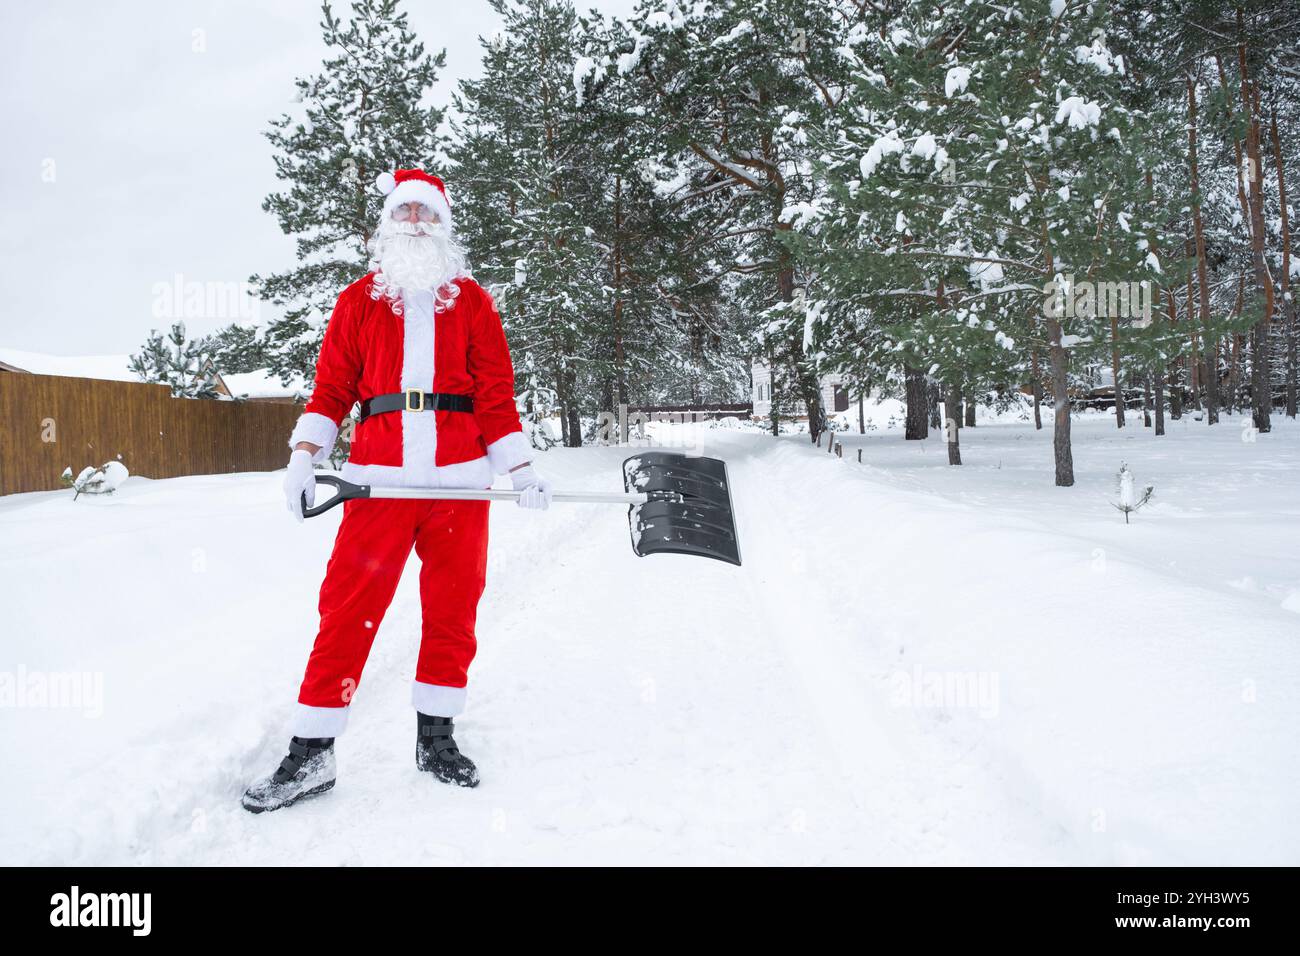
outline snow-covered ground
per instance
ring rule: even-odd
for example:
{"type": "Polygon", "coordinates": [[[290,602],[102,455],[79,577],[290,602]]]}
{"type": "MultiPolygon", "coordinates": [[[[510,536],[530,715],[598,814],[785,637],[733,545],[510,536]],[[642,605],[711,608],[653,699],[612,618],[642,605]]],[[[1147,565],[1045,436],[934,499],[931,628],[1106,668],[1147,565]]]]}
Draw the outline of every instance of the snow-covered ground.
{"type": "MultiPolygon", "coordinates": [[[[751,429],[661,427],[660,438],[729,461],[745,563],[742,568],[681,556],[633,557],[622,508],[559,504],[543,515],[494,505],[489,586],[479,614],[480,652],[457,737],[485,778],[476,791],[450,789],[415,771],[409,689],[420,625],[414,556],[381,629],[338,752],[341,779],[333,792],[283,812],[252,817],[237,805],[244,785],[283,756],[286,723],[317,623],[315,600],[341,510],[298,526],[283,512],[279,473],[127,481],[115,496],[72,501],[68,492],[0,498],[0,569],[5,609],[0,678],[38,688],[61,674],[90,674],[78,707],[0,698],[0,863],[308,864],[677,863],[1300,863],[1300,498],[1300,428],[1283,420],[1254,442],[1231,417],[1215,429],[1185,419],[1158,440],[1134,417],[1121,433],[1100,413],[1075,422],[1076,488],[1052,486],[1050,433],[1019,422],[987,422],[962,432],[964,467],[948,468],[941,439],[905,443],[896,429],[846,435],[843,460],[793,434],[776,439],[751,429]],[[1156,497],[1126,525],[1111,503],[1121,460],[1156,497]]],[[[565,487],[618,489],[624,447],[548,451],[539,465],[565,487]]]]}

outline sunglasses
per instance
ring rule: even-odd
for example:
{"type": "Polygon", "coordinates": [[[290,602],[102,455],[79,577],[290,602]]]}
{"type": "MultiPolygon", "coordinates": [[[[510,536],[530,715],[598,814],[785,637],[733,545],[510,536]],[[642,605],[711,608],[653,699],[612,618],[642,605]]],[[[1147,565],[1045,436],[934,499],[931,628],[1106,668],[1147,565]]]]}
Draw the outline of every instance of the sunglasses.
{"type": "Polygon", "coordinates": [[[430,222],[438,220],[435,212],[427,206],[421,203],[404,203],[394,207],[391,213],[392,219],[401,221],[408,220],[413,209],[417,212],[419,222],[430,222]]]}

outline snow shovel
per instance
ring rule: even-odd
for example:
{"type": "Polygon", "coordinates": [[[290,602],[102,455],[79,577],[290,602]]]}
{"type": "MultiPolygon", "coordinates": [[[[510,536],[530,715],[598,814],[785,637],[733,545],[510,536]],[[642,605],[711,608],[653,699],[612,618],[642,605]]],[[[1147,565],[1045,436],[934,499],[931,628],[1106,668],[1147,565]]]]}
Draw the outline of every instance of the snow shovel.
{"type": "MultiPolygon", "coordinates": [[[[624,492],[553,492],[552,502],[579,502],[629,505],[629,521],[633,551],[639,557],[662,552],[704,556],[740,566],[741,560],[725,462],[716,459],[661,452],[648,452],[628,458],[623,462],[624,492]]],[[[322,503],[309,507],[303,494],[303,517],[314,517],[349,499],[396,498],[507,501],[516,501],[522,492],[504,489],[454,489],[358,485],[330,474],[316,473],[316,483],[334,487],[337,492],[322,503]]]]}

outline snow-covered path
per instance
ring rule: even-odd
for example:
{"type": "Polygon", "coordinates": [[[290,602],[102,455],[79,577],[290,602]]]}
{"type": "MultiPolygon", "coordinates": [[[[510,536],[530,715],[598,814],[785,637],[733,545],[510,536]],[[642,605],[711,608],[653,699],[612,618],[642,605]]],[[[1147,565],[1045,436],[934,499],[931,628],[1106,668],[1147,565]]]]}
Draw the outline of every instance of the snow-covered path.
{"type": "MultiPolygon", "coordinates": [[[[1201,449],[1204,437],[1170,435],[1163,446],[1079,428],[1080,486],[1069,493],[1050,488],[1046,434],[1010,425],[966,431],[966,474],[938,467],[943,451],[883,435],[853,436],[843,462],[790,437],[702,428],[689,449],[729,461],[745,566],[675,556],[633,557],[623,509],[558,505],[543,516],[495,506],[488,590],[479,613],[480,650],[458,739],[485,777],[477,791],[447,789],[415,771],[409,687],[420,623],[414,554],[378,637],[339,750],[340,782],[332,793],[284,812],[253,817],[237,807],[243,785],[282,756],[284,727],[316,626],[315,599],[340,512],[296,526],[282,511],[278,473],[130,482],[113,498],[76,501],[57,493],[0,498],[1,572],[8,611],[0,671],[102,673],[102,716],[72,708],[0,707],[0,863],[158,863],[1297,863],[1300,831],[1291,812],[1300,763],[1293,730],[1300,715],[1300,514],[1281,489],[1222,520],[1191,495],[1161,497],[1127,529],[1098,491],[1119,442],[1137,469],[1201,449]],[[1199,544],[1217,555],[1190,575],[1153,556],[1199,544]],[[1032,460],[1041,492],[1007,485],[1032,460]],[[1258,522],[1259,536],[1238,542],[1225,529],[1258,522]],[[857,444],[876,465],[851,462],[857,444]]],[[[541,466],[564,487],[616,488],[625,447],[547,452],[541,466]]],[[[1300,431],[1283,426],[1260,447],[1215,446],[1224,474],[1240,477],[1244,460],[1267,471],[1300,466],[1300,431]]]]}

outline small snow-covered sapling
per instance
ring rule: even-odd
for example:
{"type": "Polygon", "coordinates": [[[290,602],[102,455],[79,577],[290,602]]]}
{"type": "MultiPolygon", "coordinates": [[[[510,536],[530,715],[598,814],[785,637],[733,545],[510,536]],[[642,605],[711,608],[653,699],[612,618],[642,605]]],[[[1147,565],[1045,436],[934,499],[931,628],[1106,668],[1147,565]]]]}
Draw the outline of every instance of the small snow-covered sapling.
{"type": "Polygon", "coordinates": [[[1129,524],[1129,515],[1138,510],[1151,500],[1155,487],[1148,485],[1139,498],[1137,493],[1134,476],[1126,463],[1122,463],[1118,476],[1118,487],[1119,501],[1113,505],[1124,514],[1126,524],[1129,524]]]}
{"type": "Polygon", "coordinates": [[[73,479],[70,466],[60,475],[62,482],[75,490],[74,501],[81,493],[94,494],[112,494],[129,475],[128,469],[119,459],[105,463],[102,467],[87,466],[73,479]]]}

